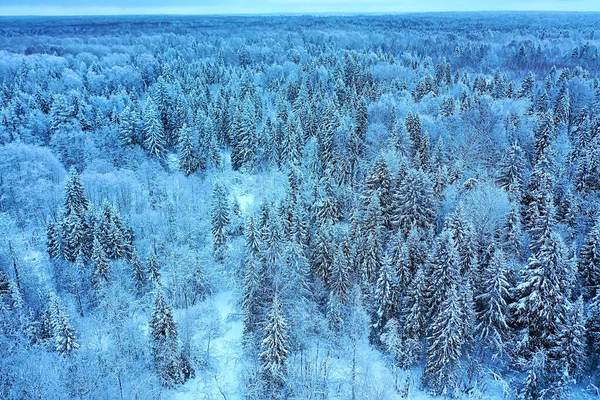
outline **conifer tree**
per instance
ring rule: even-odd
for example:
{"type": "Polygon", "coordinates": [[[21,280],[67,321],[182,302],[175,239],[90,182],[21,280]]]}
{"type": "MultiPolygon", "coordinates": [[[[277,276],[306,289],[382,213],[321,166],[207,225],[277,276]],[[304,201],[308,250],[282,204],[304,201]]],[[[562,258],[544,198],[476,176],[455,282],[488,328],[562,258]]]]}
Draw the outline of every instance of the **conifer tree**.
{"type": "Polygon", "coordinates": [[[146,286],[147,280],[148,280],[147,273],[136,249],[134,249],[131,255],[128,260],[128,262],[131,268],[131,275],[137,295],[142,295],[146,286]]]}
{"type": "Polygon", "coordinates": [[[102,245],[99,240],[98,237],[94,237],[93,245],[92,258],[93,271],[92,274],[92,281],[95,289],[99,290],[105,287],[105,285],[109,282],[111,273],[111,268],[110,263],[102,245]]]}
{"type": "Polygon", "coordinates": [[[160,280],[162,275],[160,274],[161,266],[158,260],[158,256],[154,247],[153,247],[147,259],[148,277],[150,282],[155,286],[162,284],[160,280]]]}
{"type": "Polygon", "coordinates": [[[234,140],[231,155],[231,161],[233,170],[238,170],[242,168],[252,171],[254,167],[256,156],[256,128],[253,117],[254,112],[252,103],[247,98],[236,107],[233,117],[231,131],[234,140]]]}
{"type": "Polygon", "coordinates": [[[574,273],[565,258],[565,247],[559,235],[555,233],[548,233],[545,237],[539,251],[531,257],[527,266],[523,273],[522,283],[517,287],[518,301],[514,306],[516,319],[525,330],[524,340],[521,344],[522,351],[526,352],[538,349],[548,349],[551,345],[560,325],[565,323],[567,310],[570,306],[569,299],[572,288],[574,273]]]}
{"type": "Polygon", "coordinates": [[[214,184],[213,195],[211,206],[211,223],[213,238],[213,250],[217,261],[221,261],[225,258],[226,242],[227,238],[226,234],[229,223],[229,204],[225,189],[220,183],[214,184]]]}
{"type": "Polygon", "coordinates": [[[506,260],[501,250],[496,249],[490,261],[482,272],[481,277],[480,290],[476,298],[478,308],[477,315],[477,324],[475,331],[477,343],[484,349],[490,349],[492,357],[502,357],[506,351],[506,344],[510,330],[508,323],[508,301],[510,297],[509,292],[510,286],[507,277],[506,260]]]}
{"type": "Polygon", "coordinates": [[[197,151],[194,145],[194,141],[191,129],[184,123],[179,133],[179,166],[182,172],[187,176],[188,176],[196,172],[201,166],[201,162],[197,153],[197,151]]]}
{"type": "Polygon", "coordinates": [[[79,347],[76,339],[76,335],[75,331],[71,325],[70,320],[59,298],[55,294],[51,292],[49,296],[49,314],[51,331],[53,342],[53,349],[57,352],[66,357],[79,347]]]}
{"type": "Polygon", "coordinates": [[[184,364],[178,351],[178,335],[177,330],[173,316],[173,311],[166,301],[159,287],[156,292],[150,326],[152,346],[152,352],[154,360],[154,366],[162,384],[168,387],[183,383],[186,378],[183,368],[184,364]]]}
{"type": "Polygon", "coordinates": [[[378,276],[375,289],[374,300],[376,308],[376,313],[373,326],[373,328],[380,333],[387,323],[392,318],[396,318],[398,314],[399,304],[398,291],[399,291],[397,279],[395,272],[390,263],[390,257],[386,257],[386,259],[383,263],[378,276]]]}
{"type": "Polygon", "coordinates": [[[57,228],[57,224],[52,222],[48,222],[46,230],[47,242],[47,250],[48,254],[51,259],[58,259],[61,255],[61,246],[60,239],[61,241],[60,234],[57,228]]]}
{"type": "Polygon", "coordinates": [[[74,262],[80,249],[86,250],[86,239],[88,238],[89,228],[86,223],[86,214],[88,210],[88,202],[84,194],[84,188],[79,175],[74,167],[71,167],[68,174],[64,190],[63,201],[64,213],[62,217],[61,230],[61,247],[64,259],[68,261],[74,262]]]}
{"type": "Polygon", "coordinates": [[[583,280],[584,291],[586,299],[592,299],[598,292],[598,285],[600,285],[600,219],[598,219],[593,228],[587,235],[578,260],[578,267],[579,273],[583,280]]]}
{"type": "Polygon", "coordinates": [[[432,184],[430,180],[424,172],[413,169],[409,169],[398,190],[394,197],[395,210],[391,218],[392,225],[397,226],[406,236],[414,226],[426,230],[432,227],[435,217],[435,208],[432,184]]]}
{"type": "Polygon", "coordinates": [[[518,202],[522,201],[523,195],[525,178],[524,174],[525,160],[523,152],[520,146],[515,142],[505,150],[504,154],[499,166],[499,171],[496,183],[509,194],[509,198],[513,201],[518,202]]]}
{"type": "Polygon", "coordinates": [[[289,356],[289,328],[282,312],[279,297],[275,296],[272,302],[271,309],[266,318],[263,339],[261,346],[262,353],[260,353],[261,367],[262,374],[266,390],[267,396],[271,398],[279,398],[281,392],[285,387],[287,376],[287,360],[289,356]]]}
{"type": "Polygon", "coordinates": [[[161,121],[158,109],[155,103],[151,97],[148,97],[143,114],[144,147],[149,154],[159,159],[162,159],[166,153],[166,142],[163,124],[161,121]]]}
{"type": "Polygon", "coordinates": [[[434,314],[428,339],[431,343],[427,351],[427,360],[424,378],[434,395],[452,396],[459,384],[459,377],[460,359],[463,354],[464,336],[464,312],[460,306],[459,290],[456,284],[452,284],[439,308],[439,312],[434,314]]]}
{"type": "Polygon", "coordinates": [[[443,231],[438,237],[435,242],[433,252],[426,266],[427,286],[427,292],[430,315],[432,317],[439,313],[441,309],[441,304],[447,297],[448,292],[452,286],[456,286],[464,283],[460,271],[459,255],[456,249],[454,241],[449,231],[443,231]]]}

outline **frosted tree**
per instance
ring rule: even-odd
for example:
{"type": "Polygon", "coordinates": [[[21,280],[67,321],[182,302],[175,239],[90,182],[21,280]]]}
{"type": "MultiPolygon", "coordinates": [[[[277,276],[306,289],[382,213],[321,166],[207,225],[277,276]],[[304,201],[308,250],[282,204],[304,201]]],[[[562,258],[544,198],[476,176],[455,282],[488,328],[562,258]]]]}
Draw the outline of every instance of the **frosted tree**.
{"type": "Polygon", "coordinates": [[[464,312],[460,306],[460,291],[454,283],[448,290],[447,295],[441,304],[439,310],[433,317],[428,339],[431,343],[427,351],[427,362],[425,368],[424,380],[434,395],[452,396],[459,384],[460,360],[463,354],[464,335],[465,329],[464,312]]]}
{"type": "Polygon", "coordinates": [[[374,299],[376,310],[373,326],[376,332],[381,332],[389,320],[398,316],[399,302],[399,291],[397,279],[395,272],[390,263],[390,257],[387,257],[381,268],[376,283],[374,299]]]}
{"type": "Polygon", "coordinates": [[[474,228],[464,215],[461,203],[459,204],[454,212],[450,217],[446,224],[446,228],[451,234],[453,240],[458,252],[462,275],[470,275],[477,267],[477,257],[474,240],[474,228]]]}
{"type": "Polygon", "coordinates": [[[57,352],[64,356],[68,356],[79,347],[76,338],[76,334],[74,328],[71,326],[69,317],[66,312],[60,300],[52,291],[49,295],[49,303],[48,307],[49,313],[51,331],[53,342],[53,349],[57,352]]]}
{"type": "Polygon", "coordinates": [[[147,272],[139,256],[138,252],[134,249],[131,255],[128,260],[128,263],[131,269],[131,277],[133,281],[136,294],[140,295],[144,294],[144,290],[145,290],[148,279],[147,272]]]}
{"type": "Polygon", "coordinates": [[[592,229],[585,238],[585,242],[580,252],[578,260],[578,267],[579,273],[583,280],[584,289],[586,298],[593,298],[599,291],[597,290],[600,283],[600,219],[598,219],[592,229]]]}
{"type": "Polygon", "coordinates": [[[477,325],[475,328],[475,332],[477,343],[484,349],[489,350],[494,358],[503,356],[506,351],[506,344],[510,330],[508,323],[508,301],[510,297],[509,291],[510,287],[507,276],[506,260],[501,250],[496,250],[493,255],[491,260],[485,267],[481,274],[480,292],[476,297],[477,309],[477,325]]]}
{"type": "Polygon", "coordinates": [[[338,246],[338,248],[334,255],[329,286],[330,292],[343,302],[346,298],[350,283],[350,263],[343,251],[339,248],[342,246],[338,246]]]}
{"type": "Polygon", "coordinates": [[[323,283],[328,284],[332,270],[332,266],[334,259],[334,253],[332,227],[328,223],[318,227],[315,237],[310,262],[311,260],[311,269],[313,274],[320,279],[323,283]]]}
{"type": "Polygon", "coordinates": [[[51,259],[58,259],[61,255],[61,237],[57,224],[52,222],[48,222],[46,228],[47,246],[47,250],[48,254],[51,259]]]}
{"type": "Polygon", "coordinates": [[[268,398],[279,398],[281,392],[285,387],[287,375],[287,362],[290,350],[289,337],[289,327],[282,313],[280,301],[277,295],[273,299],[270,311],[266,318],[264,330],[264,337],[261,346],[260,360],[261,362],[261,370],[268,398]]]}
{"type": "Polygon", "coordinates": [[[155,248],[153,247],[148,256],[147,261],[147,267],[148,273],[147,271],[149,281],[155,286],[160,285],[161,274],[160,272],[161,268],[155,248]]]}
{"type": "Polygon", "coordinates": [[[132,110],[130,106],[127,106],[122,112],[119,116],[119,128],[120,138],[122,142],[126,145],[130,145],[141,144],[138,131],[138,115],[132,110]]]}
{"type": "Polygon", "coordinates": [[[185,123],[179,133],[179,138],[178,143],[179,149],[179,166],[182,172],[187,176],[188,176],[196,172],[201,166],[201,161],[195,147],[193,135],[191,130],[185,123]]]}
{"type": "Polygon", "coordinates": [[[88,210],[88,201],[85,197],[84,192],[84,188],[79,175],[74,167],[71,167],[68,174],[64,190],[63,199],[64,212],[61,227],[61,247],[64,259],[68,261],[74,262],[80,249],[86,250],[86,239],[88,239],[89,229],[86,223],[86,214],[88,210]]]}
{"type": "Polygon", "coordinates": [[[429,135],[422,130],[421,120],[419,115],[413,115],[409,113],[406,118],[405,123],[406,131],[408,132],[412,145],[413,153],[413,161],[415,168],[425,171],[427,168],[429,161],[429,151],[430,153],[429,144],[429,135]]]}
{"type": "Polygon", "coordinates": [[[111,271],[111,266],[108,258],[104,250],[103,246],[100,242],[97,236],[94,237],[92,254],[92,264],[93,268],[92,275],[92,281],[95,289],[100,290],[106,287],[110,279],[111,271]]]}
{"type": "Polygon", "coordinates": [[[166,154],[166,142],[164,130],[160,117],[159,111],[153,99],[149,95],[143,113],[143,127],[144,139],[143,143],[144,147],[149,154],[160,159],[166,154]]]}
{"type": "Polygon", "coordinates": [[[436,215],[432,184],[429,178],[424,172],[413,169],[409,169],[400,186],[394,196],[395,210],[391,218],[392,224],[398,227],[406,236],[414,226],[425,230],[429,229],[433,224],[436,215]]]}
{"type": "Polygon", "coordinates": [[[225,256],[227,236],[226,235],[227,229],[230,221],[229,216],[229,203],[224,186],[218,183],[213,186],[213,193],[211,207],[211,227],[213,238],[213,249],[216,261],[222,261],[225,256]]]}
{"type": "Polygon", "coordinates": [[[523,352],[539,349],[548,349],[551,345],[560,325],[566,323],[566,313],[570,306],[569,299],[575,274],[565,257],[566,250],[560,236],[554,232],[546,235],[540,249],[536,254],[532,255],[526,268],[523,272],[523,279],[517,288],[518,300],[514,306],[517,320],[524,329],[524,338],[520,345],[523,352]]]}
{"type": "Polygon", "coordinates": [[[233,170],[238,170],[244,168],[249,171],[253,171],[256,155],[256,128],[253,117],[254,112],[252,103],[247,98],[237,106],[234,112],[231,129],[234,140],[231,155],[231,162],[233,170]]]}
{"type": "Polygon", "coordinates": [[[155,369],[163,385],[170,387],[184,382],[188,376],[190,371],[184,369],[185,364],[180,355],[178,349],[178,335],[177,330],[173,316],[173,311],[166,301],[160,288],[157,288],[155,296],[152,315],[150,322],[150,330],[153,356],[155,369]]]}
{"type": "Polygon", "coordinates": [[[523,150],[515,141],[511,146],[506,149],[499,166],[498,176],[496,181],[498,185],[508,193],[511,200],[518,203],[522,200],[525,187],[525,170],[526,164],[523,150]]]}
{"type": "Polygon", "coordinates": [[[430,316],[435,316],[441,311],[441,304],[447,296],[447,294],[451,287],[461,284],[463,280],[460,271],[459,255],[457,251],[451,235],[449,231],[443,231],[436,240],[432,254],[426,266],[426,273],[428,297],[430,316]]]}
{"type": "Polygon", "coordinates": [[[52,98],[52,104],[50,108],[50,129],[55,133],[63,129],[68,129],[74,127],[75,119],[75,111],[70,101],[62,94],[55,94],[52,98]]]}

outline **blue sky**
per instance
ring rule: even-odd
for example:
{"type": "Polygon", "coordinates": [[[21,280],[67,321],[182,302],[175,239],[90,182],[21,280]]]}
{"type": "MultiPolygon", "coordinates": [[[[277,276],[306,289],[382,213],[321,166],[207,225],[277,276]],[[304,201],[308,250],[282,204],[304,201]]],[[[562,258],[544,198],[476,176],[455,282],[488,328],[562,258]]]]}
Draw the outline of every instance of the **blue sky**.
{"type": "Polygon", "coordinates": [[[218,14],[305,13],[396,12],[459,11],[507,10],[548,10],[571,11],[600,11],[600,0],[0,0],[0,15],[71,15],[94,14],[218,14]]]}

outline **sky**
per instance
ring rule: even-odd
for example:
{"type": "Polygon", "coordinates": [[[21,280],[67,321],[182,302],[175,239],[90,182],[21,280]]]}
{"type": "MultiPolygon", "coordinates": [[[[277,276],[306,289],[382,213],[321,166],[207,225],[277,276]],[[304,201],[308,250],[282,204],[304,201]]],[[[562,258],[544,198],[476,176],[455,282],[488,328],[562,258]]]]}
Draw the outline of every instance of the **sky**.
{"type": "Polygon", "coordinates": [[[466,11],[488,11],[509,10],[530,11],[537,10],[560,11],[600,11],[600,0],[0,0],[0,15],[104,15],[127,14],[275,14],[348,13],[391,13],[414,12],[466,11]]]}

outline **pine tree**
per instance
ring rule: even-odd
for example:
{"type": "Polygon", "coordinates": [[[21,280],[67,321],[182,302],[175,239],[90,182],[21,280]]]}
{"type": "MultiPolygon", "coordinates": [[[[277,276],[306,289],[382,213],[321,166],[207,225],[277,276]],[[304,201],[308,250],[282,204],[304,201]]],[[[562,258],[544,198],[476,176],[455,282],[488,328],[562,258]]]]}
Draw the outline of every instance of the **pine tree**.
{"type": "Polygon", "coordinates": [[[144,292],[147,282],[147,273],[137,251],[134,249],[128,261],[131,268],[131,277],[132,277],[136,293],[141,296],[144,292]]]}
{"type": "Polygon", "coordinates": [[[160,159],[162,159],[166,153],[166,142],[164,128],[160,118],[159,111],[155,103],[151,97],[148,97],[143,114],[144,147],[149,154],[160,159]]]}
{"type": "Polygon", "coordinates": [[[584,311],[583,298],[579,297],[567,315],[565,323],[560,325],[554,343],[549,352],[549,356],[555,389],[558,393],[566,391],[568,385],[576,382],[583,372],[586,360],[585,337],[586,330],[585,327],[586,324],[584,311]]]}
{"type": "Polygon", "coordinates": [[[559,91],[557,96],[556,101],[554,108],[554,122],[556,126],[564,125],[568,127],[570,121],[571,111],[571,103],[569,90],[567,86],[563,84],[559,91]]]}
{"type": "Polygon", "coordinates": [[[451,234],[453,240],[458,252],[461,269],[461,273],[464,275],[469,275],[477,269],[477,257],[475,249],[474,236],[474,228],[466,218],[464,215],[461,204],[459,204],[452,216],[448,220],[446,228],[451,234]]]}
{"type": "Polygon", "coordinates": [[[350,262],[347,258],[342,249],[341,250],[339,245],[338,248],[334,255],[329,286],[330,292],[338,298],[342,302],[344,302],[350,285],[350,262]]]}
{"type": "Polygon", "coordinates": [[[84,195],[84,188],[79,175],[73,166],[68,174],[64,190],[63,199],[64,214],[62,216],[62,222],[60,228],[61,236],[60,240],[63,258],[68,261],[74,262],[80,249],[86,250],[86,241],[90,230],[86,223],[86,214],[88,210],[88,201],[84,195]]]}
{"type": "Polygon", "coordinates": [[[267,396],[271,398],[278,398],[279,393],[284,389],[287,377],[287,361],[289,354],[289,328],[282,312],[279,297],[275,296],[272,303],[271,309],[266,318],[264,332],[264,337],[261,346],[260,361],[261,359],[261,369],[266,390],[267,396]]]}
{"type": "Polygon", "coordinates": [[[413,169],[409,169],[400,186],[394,196],[395,210],[391,218],[392,225],[398,227],[406,236],[414,226],[427,231],[432,226],[435,218],[435,208],[432,184],[429,178],[424,172],[413,169]]]}
{"type": "Polygon", "coordinates": [[[502,357],[506,351],[506,344],[510,330],[508,323],[508,308],[507,304],[510,297],[509,292],[510,286],[507,277],[506,260],[501,250],[494,250],[493,258],[487,264],[481,274],[480,293],[476,296],[476,300],[478,308],[477,315],[477,325],[475,329],[477,342],[484,349],[489,349],[493,358],[498,357],[502,357]]]}
{"type": "Polygon", "coordinates": [[[46,230],[47,242],[47,252],[51,259],[58,259],[61,255],[61,243],[60,234],[57,228],[57,224],[52,222],[48,222],[46,230]]]}
{"type": "Polygon", "coordinates": [[[59,93],[52,96],[52,104],[50,108],[50,130],[54,133],[62,129],[68,129],[74,127],[75,121],[75,111],[72,104],[67,99],[64,95],[59,93]]]}
{"type": "Polygon", "coordinates": [[[257,333],[260,325],[260,320],[262,315],[264,295],[265,295],[262,285],[264,281],[263,276],[264,271],[255,254],[251,252],[247,252],[244,262],[245,273],[244,276],[244,291],[242,301],[242,306],[244,313],[244,334],[253,346],[255,337],[251,337],[257,333]]]}
{"type": "Polygon", "coordinates": [[[153,247],[147,259],[148,275],[149,281],[155,286],[160,286],[161,282],[161,273],[160,275],[161,266],[158,260],[158,256],[154,247],[153,247]]]}
{"type": "Polygon", "coordinates": [[[150,325],[153,358],[156,371],[163,385],[170,387],[185,382],[185,377],[182,360],[178,352],[177,330],[173,316],[173,312],[171,308],[167,303],[159,287],[156,293],[150,325]]]}
{"type": "Polygon", "coordinates": [[[49,304],[48,306],[50,321],[51,332],[53,340],[53,347],[55,351],[66,357],[79,347],[79,346],[76,340],[76,335],[75,331],[71,325],[69,318],[59,298],[55,294],[51,292],[49,296],[49,304]]]}
{"type": "Polygon", "coordinates": [[[428,338],[431,343],[427,352],[427,362],[425,368],[425,381],[435,395],[451,396],[459,384],[459,375],[460,359],[463,354],[464,334],[464,312],[460,306],[459,291],[456,284],[452,284],[437,313],[433,317],[430,333],[428,338]]]}
{"type": "Polygon", "coordinates": [[[334,260],[333,237],[331,225],[325,224],[317,228],[317,231],[315,235],[311,258],[311,267],[313,275],[319,278],[323,283],[327,284],[329,280],[332,270],[332,265],[334,260]]]}
{"type": "Polygon", "coordinates": [[[579,273],[583,280],[584,291],[586,299],[592,299],[598,292],[599,294],[598,288],[600,284],[600,219],[598,219],[593,228],[587,235],[578,260],[578,267],[579,273]]]}
{"type": "Polygon", "coordinates": [[[503,157],[499,166],[499,171],[496,183],[509,194],[509,198],[513,201],[518,202],[522,201],[523,195],[525,178],[524,174],[525,160],[523,152],[520,146],[515,142],[510,147],[505,150],[503,157]]]}
{"type": "Polygon", "coordinates": [[[97,236],[93,240],[92,263],[93,267],[92,278],[93,285],[96,290],[100,290],[106,286],[110,279],[111,271],[111,266],[103,246],[100,242],[97,236]]]}
{"type": "Polygon", "coordinates": [[[460,271],[459,255],[451,235],[449,231],[443,231],[436,239],[433,252],[426,267],[428,298],[430,316],[434,316],[440,312],[441,308],[441,304],[447,297],[448,292],[452,286],[461,285],[463,281],[460,271]]]}
{"type": "Polygon", "coordinates": [[[418,268],[415,272],[414,278],[409,282],[403,302],[402,306],[403,336],[403,342],[421,343],[423,337],[425,337],[429,311],[427,293],[427,281],[422,268],[418,268]]]}
{"type": "Polygon", "coordinates": [[[558,333],[558,327],[566,322],[566,313],[569,306],[569,299],[575,274],[565,259],[565,247],[559,235],[555,233],[548,233],[545,237],[539,251],[531,257],[527,266],[523,273],[523,278],[517,289],[518,300],[514,306],[516,319],[525,330],[524,340],[521,346],[524,352],[532,351],[536,349],[548,349],[553,341],[553,337],[558,333]]]}
{"type": "Polygon", "coordinates": [[[141,144],[139,138],[137,122],[137,116],[135,112],[131,110],[131,109],[128,105],[122,112],[119,117],[119,128],[120,138],[124,145],[130,145],[141,144]]]}
{"type": "Polygon", "coordinates": [[[194,138],[191,130],[185,123],[179,133],[179,166],[182,172],[187,176],[191,175],[201,168],[201,162],[197,153],[197,151],[194,145],[194,138]]]}
{"type": "Polygon", "coordinates": [[[249,99],[245,99],[236,108],[233,117],[231,130],[234,141],[231,156],[231,161],[233,170],[238,170],[243,167],[247,170],[252,171],[255,165],[256,153],[256,128],[253,117],[253,106],[249,99]]]}
{"type": "Polygon", "coordinates": [[[502,248],[506,254],[520,260],[523,252],[521,223],[517,204],[513,205],[510,210],[506,218],[502,238],[502,248]]]}
{"type": "Polygon", "coordinates": [[[399,291],[397,277],[394,270],[390,264],[390,257],[387,257],[380,270],[375,289],[374,300],[376,311],[373,327],[377,332],[381,332],[389,320],[398,316],[399,303],[398,292],[399,291]]]}
{"type": "Polygon", "coordinates": [[[217,261],[221,261],[225,258],[226,242],[227,238],[226,236],[227,228],[229,224],[229,204],[225,189],[220,183],[214,184],[211,208],[211,222],[213,238],[213,250],[217,261]]]}

